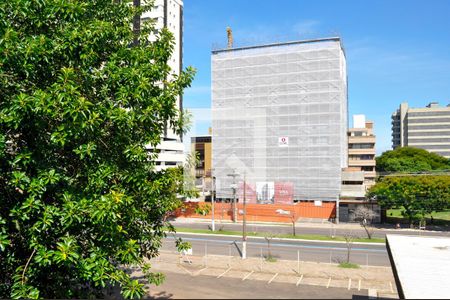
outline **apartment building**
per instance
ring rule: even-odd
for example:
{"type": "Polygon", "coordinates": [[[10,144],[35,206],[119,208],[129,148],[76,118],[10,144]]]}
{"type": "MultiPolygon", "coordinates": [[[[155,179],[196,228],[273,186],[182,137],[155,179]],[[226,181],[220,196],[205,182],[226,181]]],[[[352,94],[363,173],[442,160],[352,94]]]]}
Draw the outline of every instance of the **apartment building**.
{"type": "MultiPolygon", "coordinates": [[[[147,20],[152,19],[155,23],[155,29],[160,30],[165,27],[173,34],[174,40],[174,49],[171,57],[168,63],[172,70],[172,74],[179,75],[183,67],[183,0],[155,0],[153,9],[145,13],[141,16],[141,20],[147,20]]],[[[161,143],[155,148],[159,154],[156,160],[156,169],[159,170],[173,166],[182,165],[185,160],[184,147],[182,141],[182,136],[177,135],[171,128],[167,128],[164,135],[161,138],[161,143]]],[[[183,100],[180,96],[178,99],[178,109],[183,110],[183,100]]],[[[157,36],[151,36],[149,41],[154,41],[157,36]]],[[[149,147],[149,151],[154,151],[156,150],[149,147]]],[[[146,0],[140,1],[144,4],[146,0]]]]}
{"type": "Polygon", "coordinates": [[[376,163],[375,159],[376,149],[375,151],[376,138],[373,131],[373,127],[374,123],[371,121],[367,121],[365,115],[353,115],[353,126],[348,131],[348,168],[343,169],[342,176],[342,186],[339,209],[339,220],[343,222],[352,221],[352,215],[356,208],[361,205],[369,207],[375,212],[376,216],[373,221],[380,222],[381,211],[378,205],[365,197],[367,190],[375,184],[376,173],[375,168],[376,163]]]}
{"type": "Polygon", "coordinates": [[[206,135],[191,137],[191,153],[195,153],[198,157],[199,161],[196,167],[195,174],[196,178],[202,178],[206,177],[211,178],[211,152],[212,148],[211,139],[211,134],[206,135]]]}
{"type": "Polygon", "coordinates": [[[191,153],[196,155],[198,162],[195,168],[195,185],[199,191],[199,196],[198,200],[203,201],[211,201],[212,181],[212,157],[212,149],[211,130],[208,135],[195,136],[191,137],[191,153]]]}
{"type": "Polygon", "coordinates": [[[393,149],[400,147],[407,146],[424,149],[430,152],[433,152],[450,159],[450,104],[444,107],[435,102],[431,102],[425,108],[413,108],[409,107],[407,101],[400,105],[399,109],[392,114],[392,145],[393,149]]]}
{"type": "Polygon", "coordinates": [[[353,127],[348,130],[348,167],[364,172],[364,184],[366,188],[368,188],[375,184],[375,179],[376,175],[375,168],[375,153],[376,155],[375,142],[376,138],[373,131],[373,121],[366,121],[365,115],[353,115],[353,127]]]}
{"type": "Polygon", "coordinates": [[[216,178],[217,198],[232,198],[233,169],[240,174],[236,181],[242,181],[245,175],[248,188],[247,195],[256,195],[248,200],[263,204],[299,201],[309,201],[317,206],[322,206],[322,201],[337,202],[341,191],[341,169],[347,167],[347,80],[345,52],[339,37],[217,50],[212,50],[212,138],[213,142],[212,163],[216,178]]]}

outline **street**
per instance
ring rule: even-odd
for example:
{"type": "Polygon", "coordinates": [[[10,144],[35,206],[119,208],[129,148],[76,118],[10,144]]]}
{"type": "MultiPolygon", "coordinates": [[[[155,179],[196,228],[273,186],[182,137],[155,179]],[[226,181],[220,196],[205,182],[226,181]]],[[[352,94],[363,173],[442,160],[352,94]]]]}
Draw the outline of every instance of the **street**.
{"type": "MultiPolygon", "coordinates": [[[[309,261],[331,263],[338,263],[346,260],[347,251],[347,247],[346,243],[338,242],[314,241],[287,241],[274,238],[270,243],[270,251],[272,256],[279,259],[309,261]]],[[[212,255],[241,256],[242,240],[240,237],[228,236],[204,235],[187,233],[177,233],[178,236],[191,243],[194,255],[212,255]]],[[[384,244],[364,244],[352,243],[351,249],[350,261],[361,265],[386,266],[390,266],[388,255],[384,244]]],[[[264,238],[248,237],[247,248],[247,257],[265,257],[268,253],[268,244],[264,238]]],[[[162,250],[167,251],[176,251],[174,241],[174,235],[169,235],[164,241],[162,250]]]]}
{"type": "MultiPolygon", "coordinates": [[[[350,229],[339,225],[324,224],[320,226],[308,226],[309,224],[301,223],[303,224],[296,223],[296,234],[309,234],[330,236],[331,234],[341,236],[349,232],[359,237],[368,237],[365,231],[362,227],[354,226],[350,229]]],[[[384,238],[386,234],[418,235],[446,236],[450,236],[450,231],[422,231],[406,229],[398,229],[374,228],[374,232],[373,237],[384,238]]],[[[247,223],[247,230],[250,232],[270,232],[276,234],[292,234],[292,226],[283,224],[277,225],[268,225],[252,223],[247,223]]],[[[190,222],[182,221],[172,221],[172,224],[176,227],[183,228],[204,229],[208,229],[211,223],[204,220],[200,221],[194,221],[190,222]]],[[[223,230],[242,231],[242,223],[220,223],[216,221],[216,230],[219,228],[223,228],[223,230]]]]}

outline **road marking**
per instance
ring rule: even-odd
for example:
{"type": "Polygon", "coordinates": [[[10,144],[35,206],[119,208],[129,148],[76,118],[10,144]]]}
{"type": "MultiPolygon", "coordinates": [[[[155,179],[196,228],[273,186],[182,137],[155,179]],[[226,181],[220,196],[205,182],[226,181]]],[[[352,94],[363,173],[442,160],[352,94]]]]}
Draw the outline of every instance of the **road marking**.
{"type": "Polygon", "coordinates": [[[268,284],[269,284],[277,277],[279,273],[277,273],[269,280],[268,284]]]}
{"type": "Polygon", "coordinates": [[[349,278],[348,289],[349,291],[351,287],[351,278],[349,278]]]}
{"type": "Polygon", "coordinates": [[[255,272],[253,270],[245,276],[244,277],[242,280],[243,282],[245,280],[255,272]]]}
{"type": "Polygon", "coordinates": [[[201,272],[207,269],[207,267],[205,267],[196,272],[193,276],[196,276],[200,274],[200,272],[201,272]]]}
{"type": "Polygon", "coordinates": [[[358,291],[360,291],[361,287],[361,279],[359,279],[358,286],[358,291]]]}
{"type": "Polygon", "coordinates": [[[229,267],[229,268],[217,277],[218,278],[220,278],[224,275],[233,268],[231,267],[229,267]]]}
{"type": "Polygon", "coordinates": [[[330,277],[327,284],[326,288],[328,289],[330,285],[332,278],[330,277]]]}
{"type": "Polygon", "coordinates": [[[192,276],[192,272],[191,272],[182,266],[183,265],[178,265],[178,266],[190,275],[192,276]]]}
{"type": "Polygon", "coordinates": [[[389,282],[391,292],[394,293],[393,287],[391,282],[389,282]]]}
{"type": "Polygon", "coordinates": [[[302,280],[303,278],[303,274],[302,274],[296,284],[296,286],[298,286],[302,280]]]}

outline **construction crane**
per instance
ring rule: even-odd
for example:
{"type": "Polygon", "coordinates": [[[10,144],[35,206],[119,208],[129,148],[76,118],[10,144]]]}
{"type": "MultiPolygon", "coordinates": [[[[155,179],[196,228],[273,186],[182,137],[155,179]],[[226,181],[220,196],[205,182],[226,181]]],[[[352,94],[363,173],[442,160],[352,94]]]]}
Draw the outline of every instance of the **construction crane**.
{"type": "Polygon", "coordinates": [[[227,48],[230,49],[233,47],[233,38],[232,31],[230,27],[227,27],[226,32],[227,30],[227,37],[228,41],[227,48]]]}

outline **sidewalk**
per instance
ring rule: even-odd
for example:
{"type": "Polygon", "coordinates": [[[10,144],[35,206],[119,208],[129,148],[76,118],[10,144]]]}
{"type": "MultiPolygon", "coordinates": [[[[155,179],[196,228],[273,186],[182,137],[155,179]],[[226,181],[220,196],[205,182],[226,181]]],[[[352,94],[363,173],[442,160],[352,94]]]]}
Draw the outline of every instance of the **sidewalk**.
{"type": "MultiPolygon", "coordinates": [[[[328,221],[319,219],[311,221],[310,219],[299,219],[296,223],[297,228],[325,229],[330,230],[331,228],[334,230],[365,230],[359,223],[343,223],[335,224],[328,221]]],[[[429,227],[427,230],[423,230],[407,228],[395,229],[393,224],[375,224],[373,228],[376,231],[391,231],[399,233],[403,231],[420,233],[427,232],[443,232],[439,226],[429,227]],[[441,230],[433,230],[437,227],[441,230]]],[[[171,222],[173,223],[186,224],[200,224],[211,225],[211,219],[187,218],[182,218],[177,218],[171,222]]],[[[289,223],[258,222],[247,221],[248,226],[269,226],[286,228],[287,227],[291,228],[293,224],[289,223]]],[[[216,220],[215,222],[216,226],[220,226],[220,224],[227,225],[242,224],[241,220],[235,223],[228,220],[216,220]]]]}
{"type": "MultiPolygon", "coordinates": [[[[292,284],[293,286],[306,285],[322,286],[326,288],[334,287],[357,290],[369,290],[369,294],[374,294],[380,297],[397,298],[393,274],[389,267],[382,267],[362,266],[358,269],[347,269],[341,268],[336,264],[283,260],[278,260],[274,262],[268,262],[262,258],[248,258],[244,260],[238,257],[222,256],[217,255],[180,257],[180,255],[173,252],[161,252],[160,256],[152,260],[152,268],[156,271],[182,273],[188,276],[214,276],[220,283],[220,278],[225,277],[238,278],[242,280],[254,280],[263,281],[267,283],[276,282],[292,284]]],[[[134,275],[139,276],[138,270],[134,275]]]]}

